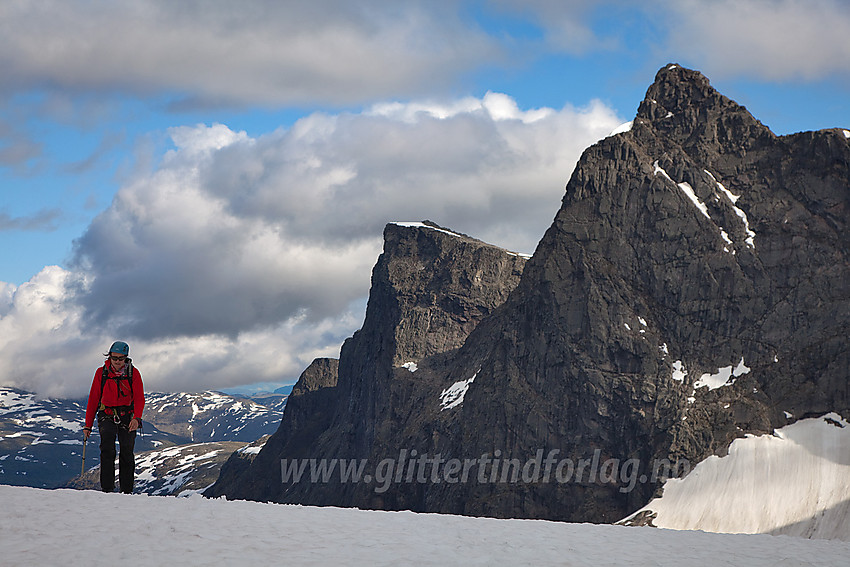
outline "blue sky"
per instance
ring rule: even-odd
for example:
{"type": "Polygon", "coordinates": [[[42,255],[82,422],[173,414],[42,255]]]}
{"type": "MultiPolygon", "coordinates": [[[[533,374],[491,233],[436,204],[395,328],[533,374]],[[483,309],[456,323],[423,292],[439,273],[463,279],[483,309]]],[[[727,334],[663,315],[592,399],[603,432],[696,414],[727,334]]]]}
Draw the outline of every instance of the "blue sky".
{"type": "Polygon", "coordinates": [[[0,383],[56,394],[80,393],[87,378],[56,381],[35,361],[48,344],[59,363],[85,375],[113,336],[132,342],[154,388],[186,390],[293,381],[315,355],[337,356],[340,342],[361,324],[371,267],[380,251],[381,228],[388,221],[430,219],[510,249],[531,252],[553,216],[580,151],[632,117],[658,69],[671,61],[702,71],[719,91],[742,104],[777,134],[850,125],[850,5],[837,0],[584,2],[546,0],[347,2],[46,1],[0,5],[0,216],[0,383]],[[275,356],[258,361],[257,349],[275,356]]]}

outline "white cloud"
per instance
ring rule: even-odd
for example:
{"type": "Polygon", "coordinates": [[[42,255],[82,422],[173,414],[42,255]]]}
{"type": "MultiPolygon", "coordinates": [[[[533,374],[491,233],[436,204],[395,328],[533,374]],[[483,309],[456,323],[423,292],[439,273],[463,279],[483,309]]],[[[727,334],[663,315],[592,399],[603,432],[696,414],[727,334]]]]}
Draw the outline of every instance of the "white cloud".
{"type": "Polygon", "coordinates": [[[623,121],[598,101],[585,108],[521,110],[507,95],[490,93],[483,98],[458,101],[379,105],[363,113],[311,114],[287,129],[255,138],[219,125],[176,128],[170,132],[176,148],[168,152],[157,169],[128,183],[76,243],[77,256],[71,272],[51,267],[13,292],[4,287],[7,308],[0,317],[4,337],[12,337],[0,347],[0,374],[22,388],[80,393],[80,381],[87,384],[99,356],[116,337],[129,341],[150,390],[201,389],[296,377],[314,355],[336,355],[341,341],[361,325],[371,269],[380,253],[381,232],[388,221],[428,219],[517,251],[531,252],[557,211],[565,184],[582,150],[623,121]],[[68,370],[57,375],[38,356],[43,345],[52,347],[51,364],[68,370]]]}
{"type": "Polygon", "coordinates": [[[166,0],[46,0],[38,3],[7,2],[0,5],[0,69],[4,70],[4,89],[50,86],[72,92],[121,90],[142,95],[160,92],[183,94],[190,103],[330,103],[343,104],[368,100],[376,96],[409,96],[425,86],[446,85],[471,65],[498,57],[496,44],[482,32],[463,25],[455,2],[402,0],[391,7],[380,1],[315,0],[310,2],[243,1],[236,5],[229,2],[173,2],[166,0]]]}
{"type": "MultiPolygon", "coordinates": [[[[474,9],[467,1],[400,0],[389,5],[381,1],[315,0],[311,2],[276,2],[272,0],[246,0],[237,7],[227,2],[172,2],[165,0],[44,0],[40,2],[7,2],[0,4],[0,94],[46,88],[64,99],[82,93],[129,93],[141,97],[166,95],[179,108],[221,104],[304,105],[352,105],[381,99],[447,92],[468,72],[494,65],[507,66],[551,52],[579,55],[601,51],[647,50],[651,58],[680,61],[713,76],[759,77],[767,80],[816,79],[850,72],[850,4],[842,0],[652,0],[639,4],[617,0],[494,0],[474,9]],[[648,32],[645,43],[634,44],[637,34],[648,32]],[[472,16],[478,9],[485,15],[480,23],[472,16]]],[[[21,160],[38,148],[21,146],[9,149],[7,160],[21,160]]],[[[63,113],[78,114],[74,109],[92,98],[84,97],[67,106],[63,113]]]]}
{"type": "MultiPolygon", "coordinates": [[[[94,373],[103,362],[102,354],[117,337],[107,328],[85,323],[82,306],[75,303],[73,295],[78,286],[86,283],[76,280],[80,275],[55,266],[48,266],[28,282],[18,287],[3,283],[0,289],[0,375],[2,384],[53,397],[84,397],[88,393],[94,373]]],[[[294,378],[317,356],[337,356],[343,335],[338,334],[358,326],[362,313],[359,305],[351,305],[331,318],[307,323],[302,316],[292,317],[263,330],[244,333],[235,339],[209,334],[199,336],[131,341],[131,355],[142,374],[146,391],[197,391],[267,380],[271,382],[294,378]]]]}
{"type": "Polygon", "coordinates": [[[44,395],[54,395],[75,390],[68,382],[84,368],[84,353],[77,348],[81,345],[80,322],[82,308],[69,301],[70,291],[75,286],[74,275],[57,266],[47,266],[29,281],[17,287],[3,283],[3,292],[0,296],[0,374],[6,386],[38,385],[38,391],[44,395]]]}

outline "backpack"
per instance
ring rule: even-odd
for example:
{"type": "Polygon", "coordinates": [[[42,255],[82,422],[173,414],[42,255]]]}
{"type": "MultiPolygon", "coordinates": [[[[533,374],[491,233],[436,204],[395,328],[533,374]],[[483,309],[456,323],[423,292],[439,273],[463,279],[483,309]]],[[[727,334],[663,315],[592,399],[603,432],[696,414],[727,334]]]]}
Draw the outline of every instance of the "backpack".
{"type": "MultiPolygon", "coordinates": [[[[131,399],[134,399],[133,392],[133,368],[131,359],[127,358],[127,363],[125,366],[125,371],[123,375],[110,378],[116,381],[116,388],[119,394],[121,393],[120,384],[121,380],[128,379],[130,386],[130,393],[131,399]]],[[[100,411],[106,409],[102,402],[102,399],[104,388],[106,381],[110,379],[108,370],[106,365],[104,365],[102,371],[100,393],[98,404],[98,410],[100,411]]],[[[134,406],[132,400],[130,406],[134,406]]]]}

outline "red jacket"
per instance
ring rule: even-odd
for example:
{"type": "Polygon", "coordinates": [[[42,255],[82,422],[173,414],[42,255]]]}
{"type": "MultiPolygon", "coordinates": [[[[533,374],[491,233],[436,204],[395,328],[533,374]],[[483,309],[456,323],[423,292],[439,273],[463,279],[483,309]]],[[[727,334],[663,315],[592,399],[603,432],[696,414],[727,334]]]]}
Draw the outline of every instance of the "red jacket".
{"type": "MultiPolygon", "coordinates": [[[[145,401],[142,381],[140,372],[133,366],[132,385],[132,397],[129,381],[125,378],[119,381],[108,379],[103,388],[103,394],[101,400],[101,383],[103,367],[96,370],[88,399],[85,423],[85,427],[91,428],[93,424],[100,402],[107,407],[128,406],[133,405],[133,417],[140,420],[143,410],[145,401]],[[120,386],[120,393],[116,390],[120,386]]],[[[109,359],[104,365],[107,369],[110,379],[118,375],[113,371],[109,359]]]]}

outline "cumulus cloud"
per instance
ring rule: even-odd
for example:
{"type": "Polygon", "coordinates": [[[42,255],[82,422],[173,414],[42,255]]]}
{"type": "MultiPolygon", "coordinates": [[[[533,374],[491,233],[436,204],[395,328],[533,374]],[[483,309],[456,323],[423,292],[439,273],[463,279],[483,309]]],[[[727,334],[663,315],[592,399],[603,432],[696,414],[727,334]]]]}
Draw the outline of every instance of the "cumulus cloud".
{"type": "Polygon", "coordinates": [[[582,150],[611,131],[622,120],[600,102],[579,108],[521,110],[506,94],[490,93],[483,97],[452,101],[377,104],[360,113],[311,114],[288,128],[254,138],[218,124],[171,129],[175,148],[164,155],[157,169],[128,183],[75,243],[75,259],[68,271],[50,267],[16,290],[6,285],[0,319],[6,341],[0,345],[0,373],[20,387],[50,391],[79,389],[79,372],[90,375],[92,362],[117,337],[130,341],[149,388],[164,390],[210,388],[294,378],[316,354],[336,356],[342,340],[361,325],[371,270],[381,250],[381,232],[387,221],[429,219],[513,250],[531,252],[558,210],[564,186],[582,150]],[[39,345],[51,345],[57,365],[75,370],[58,377],[38,360],[39,345]]]}
{"type": "Polygon", "coordinates": [[[42,2],[6,2],[0,5],[0,70],[5,78],[0,90],[53,87],[69,92],[122,91],[143,95],[166,92],[183,98],[183,105],[250,103],[268,104],[315,103],[349,104],[379,97],[412,95],[428,84],[431,88],[452,83],[458,73],[482,62],[499,58],[499,46],[484,33],[463,24],[456,2],[413,0],[394,2],[391,8],[383,1],[316,0],[309,2],[279,2],[271,0],[247,0],[236,4],[221,1],[119,0],[46,0],[42,2]]]}
{"type": "Polygon", "coordinates": [[[379,105],[360,114],[310,115],[290,128],[254,139],[220,125],[176,129],[171,132],[177,149],[166,155],[159,170],[118,192],[113,206],[96,219],[77,243],[77,265],[95,276],[89,290],[82,296],[89,316],[95,321],[118,324],[117,331],[145,338],[216,333],[233,336],[301,314],[312,320],[332,316],[368,290],[369,270],[380,250],[380,234],[387,221],[428,218],[513,249],[531,251],[556,212],[564,184],[582,148],[610,131],[619,119],[599,102],[586,109],[520,111],[509,97],[490,93],[482,99],[468,99],[452,104],[379,105]]]}
{"type": "Polygon", "coordinates": [[[72,380],[83,368],[85,349],[78,348],[87,341],[81,339],[80,324],[82,309],[69,300],[69,289],[74,286],[75,275],[57,266],[48,266],[29,281],[17,287],[6,283],[0,285],[0,373],[3,377],[3,384],[22,387],[48,395],[72,392],[80,394],[82,390],[73,388],[72,380]]]}
{"type": "MultiPolygon", "coordinates": [[[[117,336],[108,328],[85,322],[84,307],[75,301],[74,295],[87,285],[84,275],[55,266],[48,266],[30,280],[18,287],[0,281],[0,374],[3,378],[0,384],[36,392],[42,396],[81,398],[87,395],[95,371],[103,362],[102,355],[117,336]]],[[[343,310],[334,318],[305,324],[303,317],[293,317],[261,331],[244,333],[235,339],[210,334],[139,341],[130,340],[132,357],[142,373],[147,391],[194,391],[223,388],[266,380],[276,382],[295,377],[317,356],[335,356],[344,337],[339,332],[355,328],[360,309],[343,310]]]]}

